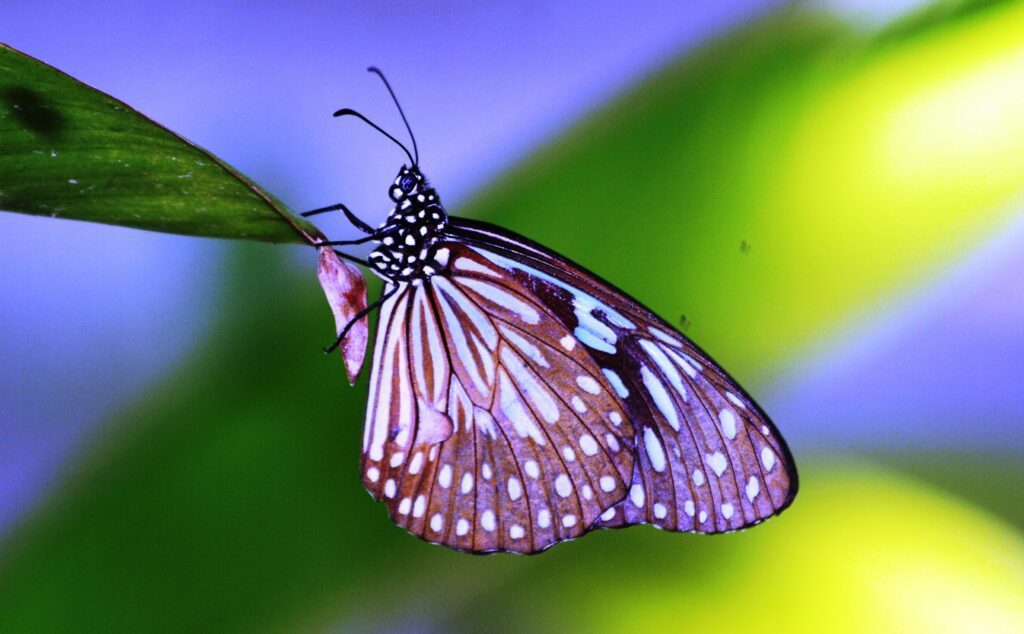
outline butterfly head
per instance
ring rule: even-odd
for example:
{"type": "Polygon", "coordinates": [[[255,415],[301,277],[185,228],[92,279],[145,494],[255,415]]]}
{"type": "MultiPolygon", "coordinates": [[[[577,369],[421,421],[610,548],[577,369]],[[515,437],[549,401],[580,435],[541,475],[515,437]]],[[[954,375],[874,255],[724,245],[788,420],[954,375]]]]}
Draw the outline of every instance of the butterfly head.
{"type": "Polygon", "coordinates": [[[407,216],[414,217],[418,220],[428,217],[430,212],[444,214],[439,197],[435,189],[430,185],[416,164],[409,166],[403,165],[389,189],[388,193],[391,200],[396,205],[389,216],[389,222],[407,216]]]}
{"type": "Polygon", "coordinates": [[[389,190],[389,196],[393,202],[400,204],[407,199],[412,199],[418,195],[423,193],[428,187],[425,178],[417,166],[413,165],[412,167],[403,166],[399,172],[393,184],[389,190]]]}

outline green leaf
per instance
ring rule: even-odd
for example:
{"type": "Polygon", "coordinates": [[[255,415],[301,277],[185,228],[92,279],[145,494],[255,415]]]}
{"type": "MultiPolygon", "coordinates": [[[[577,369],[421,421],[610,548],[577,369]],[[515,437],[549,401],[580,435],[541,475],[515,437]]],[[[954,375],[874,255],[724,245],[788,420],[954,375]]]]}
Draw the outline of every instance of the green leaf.
{"type": "Polygon", "coordinates": [[[285,205],[215,156],[145,117],[124,103],[6,45],[0,44],[0,209],[36,215],[83,220],[186,235],[249,239],[274,242],[309,242],[320,234],[313,225],[289,213],[285,205]]]}

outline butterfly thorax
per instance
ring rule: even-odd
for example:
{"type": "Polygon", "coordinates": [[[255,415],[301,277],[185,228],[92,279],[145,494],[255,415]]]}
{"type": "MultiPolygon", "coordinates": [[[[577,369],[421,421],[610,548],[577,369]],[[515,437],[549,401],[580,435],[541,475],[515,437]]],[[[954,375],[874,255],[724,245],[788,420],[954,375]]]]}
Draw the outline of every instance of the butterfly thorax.
{"type": "Polygon", "coordinates": [[[436,245],[443,235],[447,222],[447,215],[435,190],[429,185],[417,166],[410,168],[403,166],[389,191],[389,196],[395,205],[378,232],[382,235],[376,248],[369,255],[369,264],[384,277],[397,281],[425,278],[438,272],[442,266],[435,261],[436,245]]]}

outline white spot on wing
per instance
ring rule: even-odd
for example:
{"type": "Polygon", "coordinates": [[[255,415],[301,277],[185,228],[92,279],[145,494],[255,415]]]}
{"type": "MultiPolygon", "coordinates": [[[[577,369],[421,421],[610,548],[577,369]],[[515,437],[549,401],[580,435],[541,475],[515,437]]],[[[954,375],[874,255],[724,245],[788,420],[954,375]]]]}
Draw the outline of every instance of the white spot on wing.
{"type": "Polygon", "coordinates": [[[672,400],[664,386],[655,374],[646,366],[641,366],[641,374],[644,385],[648,392],[654,400],[656,406],[666,420],[677,433],[680,429],[680,423],[676,409],[672,400]]]}
{"type": "Polygon", "coordinates": [[[602,476],[599,481],[599,483],[601,490],[606,492],[610,492],[614,490],[616,485],[615,483],[615,479],[610,476],[602,476]]]}
{"type": "Polygon", "coordinates": [[[461,483],[461,493],[466,494],[472,490],[473,486],[474,479],[472,473],[466,472],[463,476],[461,483]]]}
{"type": "Polygon", "coordinates": [[[611,354],[617,353],[614,345],[595,335],[591,331],[586,329],[581,326],[574,328],[574,334],[577,339],[584,344],[593,349],[611,354]]]}
{"type": "Polygon", "coordinates": [[[667,515],[667,508],[663,504],[659,503],[654,503],[653,510],[654,514],[657,519],[664,519],[667,515]]]}
{"type": "Polygon", "coordinates": [[[562,517],[562,522],[563,526],[567,528],[571,528],[576,525],[577,519],[575,515],[571,514],[567,514],[562,517]]]}
{"type": "Polygon", "coordinates": [[[468,521],[463,518],[457,521],[456,526],[456,535],[460,537],[466,535],[469,531],[470,526],[468,521]]]}
{"type": "Polygon", "coordinates": [[[695,508],[693,500],[687,500],[684,504],[684,511],[689,517],[693,517],[695,513],[695,508]]]}
{"type": "Polygon", "coordinates": [[[725,394],[726,398],[734,405],[742,409],[746,409],[746,405],[734,394],[732,392],[726,391],[725,394]]]}
{"type": "Polygon", "coordinates": [[[640,345],[652,360],[657,365],[663,376],[667,378],[675,391],[684,401],[688,400],[688,392],[684,386],[679,372],[659,345],[652,341],[648,340],[641,340],[640,345]]]}
{"type": "Polygon", "coordinates": [[[577,341],[570,335],[566,335],[561,338],[559,342],[562,346],[562,347],[568,351],[572,351],[575,347],[577,341]]]}
{"type": "Polygon", "coordinates": [[[480,524],[485,531],[492,532],[496,529],[496,518],[492,510],[486,510],[481,516],[480,524]]]}
{"type": "Polygon", "coordinates": [[[692,358],[684,354],[682,356],[674,350],[667,347],[664,351],[675,363],[679,365],[690,378],[696,378],[697,374],[697,370],[692,363],[692,358]]]}
{"type": "Polygon", "coordinates": [[[370,467],[367,471],[367,476],[371,482],[377,482],[379,478],[380,474],[378,467],[370,467]]]}
{"type": "Polygon", "coordinates": [[[572,483],[566,474],[560,474],[556,479],[555,484],[556,490],[559,495],[564,498],[568,497],[572,492],[572,483]]]}
{"type": "Polygon", "coordinates": [[[768,447],[763,447],[761,451],[761,460],[766,470],[771,471],[775,464],[776,460],[774,452],[768,447]]]}
{"type": "Polygon", "coordinates": [[[412,459],[408,468],[408,470],[411,475],[415,475],[419,473],[423,465],[424,457],[422,452],[416,452],[412,459]]]}
{"type": "Polygon", "coordinates": [[[602,368],[603,373],[619,397],[624,399],[629,396],[629,391],[618,374],[613,370],[606,368],[602,368]]]}
{"type": "Polygon", "coordinates": [[[525,529],[521,525],[515,524],[510,527],[509,532],[510,537],[517,540],[522,538],[525,534],[525,529]]]}
{"type": "Polygon", "coordinates": [[[666,458],[663,447],[652,427],[645,427],[644,432],[645,447],[652,466],[658,472],[664,472],[667,464],[666,458]]]}
{"type": "Polygon", "coordinates": [[[507,482],[507,486],[509,497],[512,501],[518,500],[522,494],[522,487],[520,481],[515,477],[510,477],[507,482]]]}
{"type": "Polygon", "coordinates": [[[409,428],[401,428],[397,434],[394,439],[394,443],[399,446],[405,446],[409,438],[410,432],[409,428]]]}
{"type": "Polygon", "coordinates": [[[599,450],[599,447],[595,439],[590,434],[585,434],[580,437],[579,444],[585,455],[590,456],[596,456],[599,450]]]}
{"type": "Polygon", "coordinates": [[[692,476],[692,480],[695,486],[702,486],[705,482],[705,477],[704,472],[698,469],[693,472],[692,476]]]}
{"type": "Polygon", "coordinates": [[[721,476],[728,467],[728,462],[725,456],[721,452],[718,451],[706,456],[706,463],[710,466],[717,476],[721,476]]]}
{"type": "Polygon", "coordinates": [[[662,330],[649,325],[648,331],[658,339],[665,343],[677,347],[681,346],[679,340],[662,330]]]}
{"type": "Polygon", "coordinates": [[[756,476],[751,476],[748,481],[745,491],[748,500],[752,502],[760,492],[760,484],[756,476]]]}
{"type": "Polygon", "coordinates": [[[644,491],[641,485],[637,484],[633,484],[630,489],[630,498],[632,502],[636,507],[641,508],[643,507],[645,498],[644,491]]]}
{"type": "Polygon", "coordinates": [[[440,532],[442,529],[444,524],[443,517],[440,513],[435,513],[432,517],[430,521],[430,525],[431,529],[435,532],[440,532]]]}
{"type": "Polygon", "coordinates": [[[417,518],[421,517],[424,515],[426,507],[426,500],[425,495],[422,494],[417,497],[413,506],[413,516],[417,518]]]}
{"type": "Polygon", "coordinates": [[[592,377],[584,375],[576,377],[576,382],[579,387],[585,391],[596,395],[600,393],[600,385],[592,377]]]}
{"type": "Polygon", "coordinates": [[[448,464],[444,464],[439,474],[438,479],[438,483],[444,488],[449,488],[452,478],[452,467],[448,464]]]}
{"type": "Polygon", "coordinates": [[[524,466],[524,469],[529,476],[535,479],[538,478],[540,473],[538,464],[535,460],[527,460],[524,466]]]}
{"type": "Polygon", "coordinates": [[[610,432],[606,434],[605,439],[607,444],[612,451],[613,452],[618,452],[620,449],[620,445],[618,440],[615,435],[610,432]]]}
{"type": "Polygon", "coordinates": [[[736,438],[737,432],[735,416],[731,410],[723,410],[719,412],[718,416],[721,427],[726,438],[732,440],[736,438]]]}
{"type": "Polygon", "coordinates": [[[722,516],[727,520],[731,519],[734,513],[734,508],[732,504],[728,503],[723,503],[721,507],[722,516]]]}
{"type": "Polygon", "coordinates": [[[549,527],[551,523],[551,515],[549,509],[541,509],[538,513],[537,520],[538,527],[545,528],[549,527]]]}

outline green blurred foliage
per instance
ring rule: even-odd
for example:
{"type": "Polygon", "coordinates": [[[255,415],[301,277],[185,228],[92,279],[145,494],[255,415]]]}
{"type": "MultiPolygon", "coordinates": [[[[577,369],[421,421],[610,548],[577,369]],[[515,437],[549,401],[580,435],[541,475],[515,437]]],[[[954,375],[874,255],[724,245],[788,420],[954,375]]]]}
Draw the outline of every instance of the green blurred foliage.
{"type": "Polygon", "coordinates": [[[275,242],[307,242],[305,235],[317,235],[313,225],[290,214],[282,203],[216,157],[143,116],[128,105],[90,87],[49,66],[1,43],[0,46],[0,209],[38,215],[84,220],[197,236],[243,238],[275,242]]]}
{"type": "Polygon", "coordinates": [[[953,23],[931,20],[932,35],[919,30],[901,43],[893,38],[879,40],[836,23],[824,14],[795,10],[764,19],[659,72],[509,173],[467,206],[473,212],[526,235],[588,265],[672,321],[686,315],[689,334],[744,383],[771,376],[799,350],[840,327],[862,321],[884,302],[940,270],[1009,220],[1024,179],[1024,52],[1019,35],[1024,29],[1024,5],[1017,3],[984,12],[956,14],[953,23]]]}
{"type": "MultiPolygon", "coordinates": [[[[699,538],[641,528],[597,533],[534,557],[473,557],[424,544],[393,525],[362,490],[357,467],[366,382],[349,391],[340,361],[314,353],[335,331],[312,270],[297,275],[270,246],[240,247],[224,265],[223,302],[213,307],[219,319],[194,354],[147,396],[125,410],[49,500],[0,549],[0,632],[133,631],[464,630],[782,629],[786,631],[964,630],[1012,631],[1024,622],[1024,545],[1017,527],[910,478],[851,458],[801,456],[803,490],[792,509],[758,529],[731,536],[699,538]]],[[[936,201],[922,182],[965,177],[965,164],[946,161],[954,135],[924,153],[915,188],[894,188],[887,204],[881,186],[858,190],[873,166],[870,140],[879,108],[913,92],[917,55],[940,65],[945,41],[963,73],[1003,54],[1000,26],[1020,4],[944,26],[937,41],[916,32],[909,51],[888,38],[884,51],[872,50],[871,40],[816,14],[793,12],[761,22],[659,73],[512,172],[467,208],[567,253],[636,294],[663,315],[688,314],[693,335],[743,380],[762,378],[792,358],[794,347],[842,324],[846,313],[893,291],[970,246],[1007,215],[1000,207],[1020,166],[1012,163],[976,181],[964,195],[936,201]],[[963,59],[962,36],[983,27],[988,57],[963,59]],[[883,84],[899,79],[888,98],[863,92],[883,84]],[[912,215],[916,204],[929,205],[928,216],[912,215]]],[[[1021,499],[1010,477],[989,481],[994,509],[1021,499]]],[[[978,465],[966,460],[948,480],[962,493],[978,465]]],[[[1000,142],[1021,142],[1013,126],[1000,142]]],[[[930,90],[935,74],[916,73],[930,90]]]]}
{"type": "Polygon", "coordinates": [[[529,573],[496,584],[447,621],[444,629],[490,631],[497,624],[509,623],[524,631],[579,631],[906,632],[1009,632],[1024,621],[1024,591],[1019,563],[1024,560],[1024,545],[1016,532],[969,507],[869,463],[830,458],[826,462],[804,461],[800,504],[764,526],[729,537],[697,537],[685,539],[649,528],[628,538],[614,533],[598,536],[606,545],[562,550],[557,557],[546,557],[529,573]]]}

